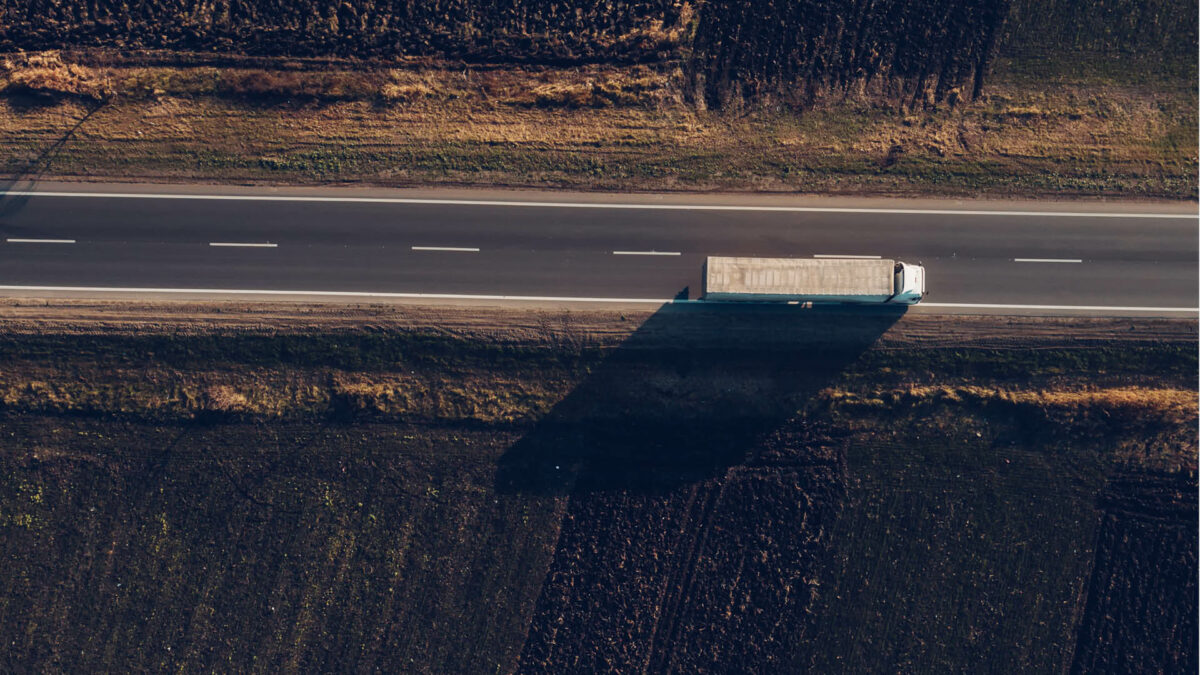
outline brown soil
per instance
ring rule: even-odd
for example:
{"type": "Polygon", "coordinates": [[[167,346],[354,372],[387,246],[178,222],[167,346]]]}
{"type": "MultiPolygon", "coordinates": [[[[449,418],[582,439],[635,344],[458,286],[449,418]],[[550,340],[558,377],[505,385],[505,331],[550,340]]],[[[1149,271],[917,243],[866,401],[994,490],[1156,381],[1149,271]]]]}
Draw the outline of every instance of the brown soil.
{"type": "Polygon", "coordinates": [[[1130,662],[1152,669],[1195,662],[1196,648],[1171,627],[1188,612],[1185,578],[1195,578],[1196,550],[1179,537],[1196,513],[1137,496],[1194,493],[1196,470],[1195,321],[941,316],[665,307],[655,311],[536,310],[472,307],[6,300],[0,306],[0,546],[12,582],[0,589],[0,637],[8,670],[374,670],[416,672],[556,672],[572,670],[844,672],[958,670],[989,662],[1045,671],[1130,662]],[[1157,475],[1169,489],[1117,489],[1128,476],[1157,475]],[[1129,502],[1158,519],[1151,528],[1123,519],[1129,502]]]}
{"type": "Polygon", "coordinates": [[[1197,518],[1195,481],[1180,475],[1136,472],[1113,476],[1100,502],[1105,514],[1100,529],[1096,563],[1088,589],[1087,607],[1080,633],[1072,672],[1191,672],[1197,669],[1197,518]]]}

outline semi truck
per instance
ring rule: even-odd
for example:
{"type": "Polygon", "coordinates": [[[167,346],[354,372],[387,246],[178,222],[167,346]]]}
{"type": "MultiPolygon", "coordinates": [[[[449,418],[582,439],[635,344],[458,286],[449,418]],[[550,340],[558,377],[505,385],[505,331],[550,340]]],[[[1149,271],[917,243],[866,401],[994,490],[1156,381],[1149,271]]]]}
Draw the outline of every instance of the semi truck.
{"type": "Polygon", "coordinates": [[[717,257],[709,256],[704,266],[702,300],[713,301],[880,304],[911,305],[919,303],[925,293],[925,274],[922,266],[887,259],[845,258],[818,258],[808,259],[733,257],[717,257]]]}

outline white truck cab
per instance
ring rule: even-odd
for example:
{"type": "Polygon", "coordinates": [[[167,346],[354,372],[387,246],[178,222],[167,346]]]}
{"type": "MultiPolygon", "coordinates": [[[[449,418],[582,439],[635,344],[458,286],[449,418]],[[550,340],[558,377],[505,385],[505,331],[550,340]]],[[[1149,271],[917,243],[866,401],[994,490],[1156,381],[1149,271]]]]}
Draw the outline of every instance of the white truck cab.
{"type": "Polygon", "coordinates": [[[901,262],[897,262],[895,266],[895,284],[896,294],[888,301],[892,303],[913,305],[919,303],[925,294],[925,271],[923,266],[901,262]]]}

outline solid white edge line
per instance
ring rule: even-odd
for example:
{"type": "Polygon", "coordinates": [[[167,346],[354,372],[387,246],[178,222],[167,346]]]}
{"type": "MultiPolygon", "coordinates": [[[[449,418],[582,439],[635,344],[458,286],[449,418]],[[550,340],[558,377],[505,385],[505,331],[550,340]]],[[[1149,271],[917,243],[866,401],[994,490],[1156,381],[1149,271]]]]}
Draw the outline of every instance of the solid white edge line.
{"type": "Polygon", "coordinates": [[[644,251],[643,251],[613,251],[612,254],[615,255],[640,256],[680,256],[681,252],[644,251]]]}
{"type": "Polygon", "coordinates": [[[208,246],[215,247],[248,247],[271,248],[277,248],[279,244],[273,243],[251,243],[229,242],[210,242],[208,246]]]}
{"type": "Polygon", "coordinates": [[[767,206],[601,203],[436,199],[416,198],[330,197],[267,195],[199,195],[156,193],[107,193],[44,191],[0,191],[0,197],[9,196],[88,198],[203,200],[291,202],[364,203],[431,205],[605,209],[648,210],[717,211],[824,213],[1003,216],[1036,217],[1077,217],[1155,219],[1198,219],[1200,214],[1128,213],[1054,211],[1002,211],[935,209],[903,209],[767,206]]]}
{"type": "Polygon", "coordinates": [[[412,246],[410,250],[417,251],[435,251],[458,252],[480,252],[480,248],[458,247],[446,247],[424,246],[412,246]]]}
{"type": "Polygon", "coordinates": [[[1083,263],[1082,259],[1045,259],[1023,258],[1014,258],[1013,262],[1034,263],[1083,263]]]}
{"type": "MultiPolygon", "coordinates": [[[[214,289],[107,287],[39,286],[0,285],[0,291],[100,292],[121,293],[258,295],[351,297],[413,299],[441,299],[613,303],[664,304],[703,304],[707,301],[693,300],[630,298],[532,296],[387,292],[280,290],[214,289]]],[[[1073,310],[1080,311],[1131,311],[1184,313],[1195,314],[1200,313],[1200,308],[1061,305],[981,304],[965,303],[935,303],[923,302],[914,307],[985,309],[1073,310]]],[[[734,303],[710,303],[715,304],[738,304],[734,303]]]]}
{"type": "Polygon", "coordinates": [[[824,254],[814,254],[813,257],[820,259],[881,259],[881,256],[875,255],[846,255],[824,254]]]}
{"type": "Polygon", "coordinates": [[[112,287],[29,286],[16,286],[0,285],[0,291],[98,292],[123,293],[196,294],[306,296],[418,299],[506,300],[521,301],[560,301],[565,302],[665,304],[679,301],[671,299],[618,298],[489,295],[388,292],[281,290],[156,288],[112,287]]]}
{"type": "Polygon", "coordinates": [[[71,239],[37,239],[15,238],[9,238],[5,240],[8,243],[37,243],[60,244],[75,244],[77,240],[71,239]]]}

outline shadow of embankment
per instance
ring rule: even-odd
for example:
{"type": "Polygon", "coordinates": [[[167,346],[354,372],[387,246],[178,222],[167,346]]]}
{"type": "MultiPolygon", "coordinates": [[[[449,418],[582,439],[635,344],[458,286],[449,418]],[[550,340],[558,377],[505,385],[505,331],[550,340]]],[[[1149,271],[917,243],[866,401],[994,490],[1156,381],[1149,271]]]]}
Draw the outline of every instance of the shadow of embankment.
{"type": "MultiPolygon", "coordinates": [[[[15,192],[30,192],[36,189],[43,175],[49,168],[60,152],[82,127],[106,106],[109,101],[100,101],[92,105],[82,117],[72,122],[70,127],[52,143],[9,173],[0,175],[0,217],[11,216],[21,211],[32,197],[27,194],[11,194],[15,192]]],[[[62,97],[35,97],[24,96],[25,99],[39,102],[31,105],[44,106],[59,103],[62,97]]],[[[10,103],[15,98],[10,95],[10,103]]]]}

